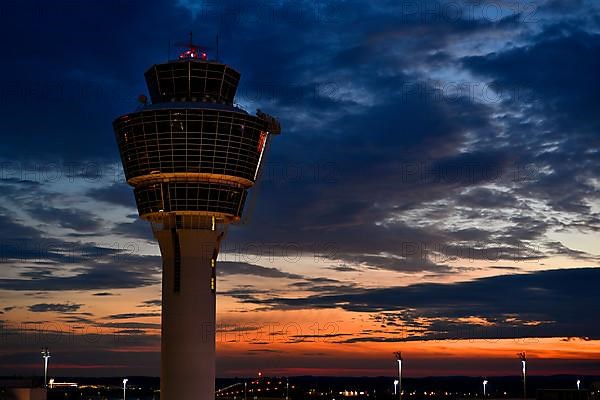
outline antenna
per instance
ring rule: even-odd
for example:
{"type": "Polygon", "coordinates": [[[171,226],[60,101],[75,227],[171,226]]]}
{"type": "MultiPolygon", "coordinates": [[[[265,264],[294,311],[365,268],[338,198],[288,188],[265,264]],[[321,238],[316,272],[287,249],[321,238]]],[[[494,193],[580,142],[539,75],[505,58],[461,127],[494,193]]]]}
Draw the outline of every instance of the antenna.
{"type": "Polygon", "coordinates": [[[179,60],[198,59],[203,60],[207,60],[207,50],[205,47],[197,45],[192,42],[193,38],[193,34],[191,30],[189,33],[189,41],[179,42],[174,43],[174,46],[182,51],[179,55],[179,60]]]}
{"type": "Polygon", "coordinates": [[[216,38],[216,61],[219,61],[219,34],[217,31],[216,38]]]}

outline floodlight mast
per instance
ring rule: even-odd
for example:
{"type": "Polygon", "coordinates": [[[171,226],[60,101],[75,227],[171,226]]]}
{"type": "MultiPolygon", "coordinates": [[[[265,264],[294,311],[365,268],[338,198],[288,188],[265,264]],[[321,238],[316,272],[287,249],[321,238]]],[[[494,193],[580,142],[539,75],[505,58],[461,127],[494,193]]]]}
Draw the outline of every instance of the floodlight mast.
{"type": "Polygon", "coordinates": [[[123,400],[126,400],[126,387],[128,380],[127,378],[124,378],[122,382],[123,384],[123,400]]]}
{"type": "Polygon", "coordinates": [[[523,397],[525,400],[527,395],[526,384],[527,362],[526,352],[519,352],[518,355],[521,361],[522,374],[523,382],[523,397]]]}
{"type": "Polygon", "coordinates": [[[215,400],[215,382],[216,260],[229,223],[240,221],[248,191],[254,185],[271,136],[280,133],[280,124],[276,119],[258,109],[254,116],[233,105],[240,77],[239,72],[227,65],[207,58],[203,48],[191,44],[176,60],[152,66],[145,74],[151,101],[144,101],[140,109],[117,118],[113,125],[127,182],[133,187],[139,215],[151,223],[154,235],[159,243],[163,264],[161,330],[161,398],[168,400],[215,400]]]}
{"type": "Polygon", "coordinates": [[[401,352],[395,352],[394,354],[398,363],[398,391],[399,399],[401,400],[402,398],[402,361],[403,361],[401,352]]]}
{"type": "Polygon", "coordinates": [[[44,347],[41,352],[42,356],[44,360],[44,386],[46,387],[48,386],[47,381],[47,375],[49,359],[51,357],[49,351],[47,347],[44,347]]]}

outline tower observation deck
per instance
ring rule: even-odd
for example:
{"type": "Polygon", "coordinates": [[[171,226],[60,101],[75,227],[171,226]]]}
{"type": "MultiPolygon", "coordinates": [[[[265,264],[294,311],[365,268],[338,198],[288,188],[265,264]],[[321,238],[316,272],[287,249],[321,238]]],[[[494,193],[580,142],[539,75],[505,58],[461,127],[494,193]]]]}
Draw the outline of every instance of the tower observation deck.
{"type": "Polygon", "coordinates": [[[215,338],[216,262],[220,244],[228,224],[240,219],[249,188],[255,184],[269,137],[280,132],[280,125],[276,119],[258,110],[256,115],[251,115],[233,104],[240,77],[239,72],[227,65],[207,59],[206,53],[192,45],[175,60],[153,66],[144,73],[151,101],[144,100],[140,110],[115,118],[113,125],[127,182],[132,186],[140,217],[150,222],[161,251],[163,264],[162,296],[161,377],[161,396],[162,400],[214,399],[215,369],[215,338]]]}

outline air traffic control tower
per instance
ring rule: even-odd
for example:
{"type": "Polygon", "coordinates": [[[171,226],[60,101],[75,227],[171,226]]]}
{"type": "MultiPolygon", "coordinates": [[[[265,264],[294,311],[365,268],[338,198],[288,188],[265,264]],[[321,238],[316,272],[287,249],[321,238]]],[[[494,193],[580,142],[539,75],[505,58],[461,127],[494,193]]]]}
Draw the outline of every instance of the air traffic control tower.
{"type": "Polygon", "coordinates": [[[206,53],[191,44],[176,60],[152,66],[145,74],[151,102],[141,96],[143,104],[139,110],[117,118],[113,124],[127,181],[133,188],[140,217],[150,222],[161,251],[163,264],[162,287],[161,400],[213,400],[215,396],[215,366],[216,268],[218,252],[228,224],[240,219],[249,188],[255,183],[270,135],[280,134],[280,125],[276,119],[258,110],[256,115],[251,115],[233,104],[240,76],[239,72],[225,64],[207,59],[206,53]]]}

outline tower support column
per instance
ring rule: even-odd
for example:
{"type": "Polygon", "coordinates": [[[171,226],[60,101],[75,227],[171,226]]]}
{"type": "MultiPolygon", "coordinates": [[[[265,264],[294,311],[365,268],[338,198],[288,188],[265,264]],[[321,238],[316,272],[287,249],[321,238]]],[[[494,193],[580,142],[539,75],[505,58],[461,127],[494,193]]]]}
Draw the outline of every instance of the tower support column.
{"type": "Polygon", "coordinates": [[[216,263],[222,232],[208,229],[173,229],[155,230],[154,234],[159,243],[163,261],[161,351],[161,400],[215,400],[215,337],[216,315],[216,263]]]}

